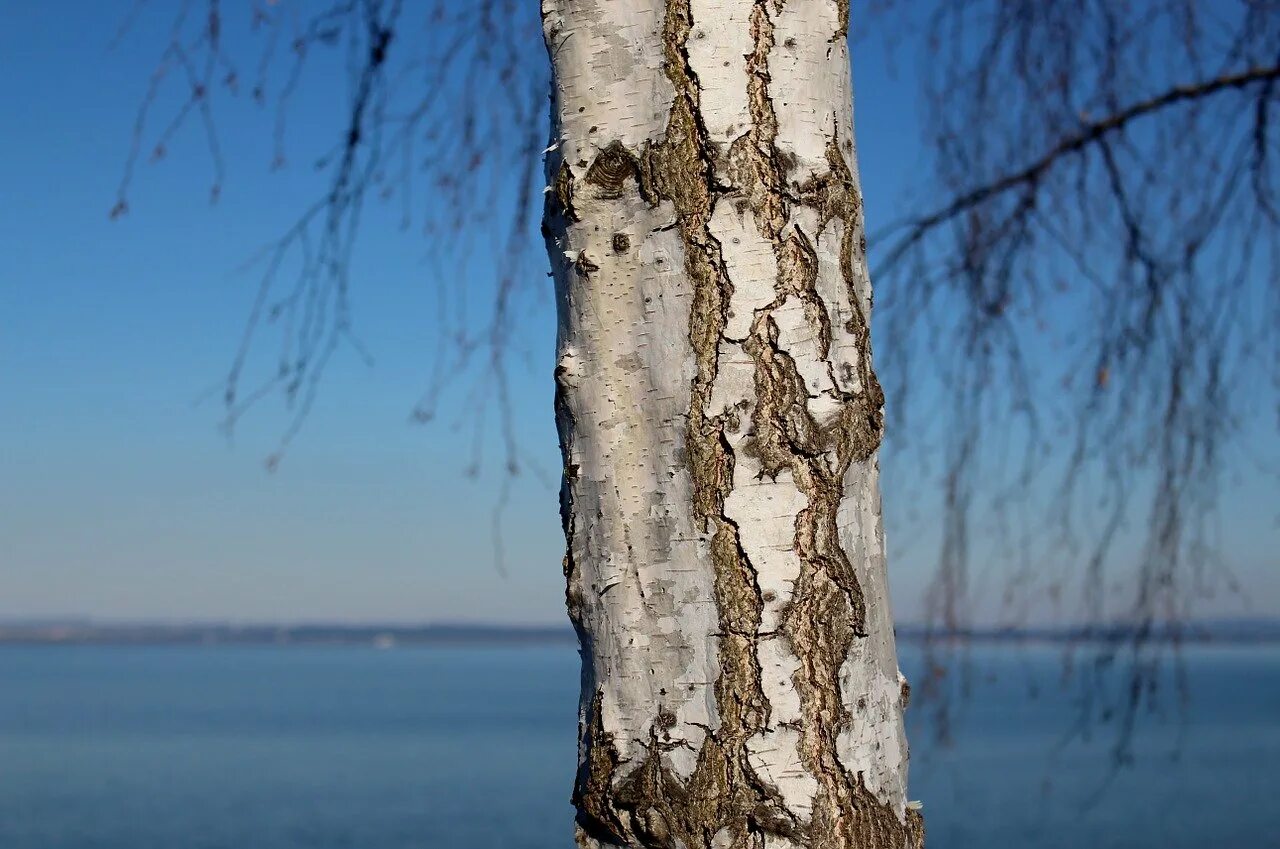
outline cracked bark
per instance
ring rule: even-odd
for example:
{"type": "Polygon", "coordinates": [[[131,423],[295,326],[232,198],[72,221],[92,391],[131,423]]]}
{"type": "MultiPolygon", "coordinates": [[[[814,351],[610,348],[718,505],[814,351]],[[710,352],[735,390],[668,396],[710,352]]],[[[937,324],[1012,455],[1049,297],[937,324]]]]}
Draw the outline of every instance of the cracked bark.
{"type": "Polygon", "coordinates": [[[871,366],[861,205],[853,156],[845,3],[825,0],[543,0],[544,26],[556,78],[545,232],[556,278],[559,316],[556,408],[565,467],[562,497],[568,606],[583,647],[579,772],[574,795],[579,846],[705,849],[916,847],[924,842],[920,814],[907,807],[903,702],[885,584],[876,459],[882,428],[883,397],[871,366]]]}

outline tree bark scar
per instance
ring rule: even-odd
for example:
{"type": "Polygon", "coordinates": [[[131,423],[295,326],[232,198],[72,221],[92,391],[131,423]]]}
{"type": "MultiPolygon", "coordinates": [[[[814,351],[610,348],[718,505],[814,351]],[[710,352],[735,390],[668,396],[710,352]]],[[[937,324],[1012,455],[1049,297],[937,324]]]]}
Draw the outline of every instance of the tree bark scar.
{"type": "Polygon", "coordinates": [[[834,0],[837,8],[838,20],[838,28],[832,37],[832,41],[838,38],[846,37],[849,28],[850,20],[850,8],[851,4],[850,0],[834,0]]]}
{"type": "Polygon", "coordinates": [[[851,715],[841,696],[840,670],[855,641],[866,637],[866,602],[856,574],[839,540],[837,515],[844,496],[844,476],[852,463],[869,461],[880,442],[883,395],[871,369],[869,334],[853,283],[852,240],[861,230],[853,179],[837,147],[829,158],[831,173],[822,181],[825,191],[804,193],[794,199],[786,184],[787,168],[777,145],[778,120],[770,94],[769,57],[774,45],[775,25],[770,10],[783,7],[774,0],[755,0],[750,20],[754,50],[746,59],[751,131],[734,145],[729,157],[736,182],[746,186],[761,234],[772,243],[778,270],[774,302],[757,312],[745,348],[755,362],[756,402],[751,446],[765,473],[775,476],[787,469],[809,505],[796,516],[795,548],[803,565],[783,618],[783,632],[799,665],[792,679],[801,700],[801,761],[819,783],[806,845],[843,849],[914,846],[923,839],[915,818],[904,820],[867,790],[861,776],[852,776],[838,758],[836,740],[851,715]],[[850,331],[858,342],[862,393],[841,397],[839,413],[822,425],[809,413],[805,383],[794,360],[779,347],[774,312],[793,296],[799,297],[820,328],[819,351],[825,359],[830,345],[829,315],[816,287],[818,261],[808,237],[790,223],[793,204],[810,204],[820,200],[823,223],[838,215],[845,222],[841,261],[856,317],[850,331]]]}
{"type": "Polygon", "coordinates": [[[884,393],[872,366],[869,319],[862,308],[855,268],[865,264],[866,247],[860,197],[853,175],[840,150],[838,137],[833,136],[826,149],[826,158],[830,170],[805,182],[798,187],[799,202],[820,212],[820,230],[833,220],[841,220],[840,271],[853,312],[843,328],[854,337],[861,355],[856,365],[860,385],[865,389],[862,393],[842,398],[856,407],[851,412],[850,426],[853,438],[849,444],[854,462],[863,462],[875,454],[881,443],[884,425],[883,417],[884,393]]]}
{"type": "Polygon", "coordinates": [[[621,198],[626,190],[626,183],[630,180],[639,180],[639,161],[621,142],[615,140],[598,153],[586,173],[586,181],[598,187],[601,198],[621,198]]]}
{"type": "Polygon", "coordinates": [[[553,194],[555,200],[558,204],[558,208],[552,210],[552,214],[560,214],[568,221],[579,221],[580,219],[573,206],[574,180],[571,168],[567,162],[562,162],[556,176],[553,194]]]}
{"type": "MultiPolygon", "coordinates": [[[[563,470],[559,499],[560,517],[566,540],[566,550],[562,566],[566,583],[566,608],[581,645],[586,648],[590,639],[589,632],[585,629],[583,619],[583,600],[581,596],[574,557],[575,512],[572,485],[576,477],[577,468],[567,464],[563,470]]],[[[568,388],[563,367],[558,365],[554,372],[555,389],[554,408],[562,457],[567,458],[571,456],[570,447],[574,425],[572,412],[567,397],[568,388]]],[[[559,214],[567,214],[567,208],[562,205],[559,214]]]]}
{"type": "Polygon", "coordinates": [[[613,776],[619,765],[620,759],[613,744],[612,735],[604,729],[602,718],[603,693],[597,690],[592,699],[583,741],[585,756],[580,763],[572,801],[577,811],[577,823],[580,837],[589,836],[610,844],[626,831],[625,824],[620,821],[612,803],[610,790],[613,776]]]}
{"type": "Polygon", "coordinates": [[[715,154],[699,111],[700,91],[685,48],[693,24],[688,0],[668,0],[663,30],[664,71],[675,92],[664,138],[633,158],[621,145],[610,145],[597,156],[586,177],[605,191],[621,191],[630,177],[638,176],[641,195],[651,203],[670,202],[675,210],[684,250],[685,272],[694,287],[688,335],[697,361],[684,440],[693,482],[694,514],[710,536],[709,549],[719,626],[718,647],[719,675],[714,686],[720,727],[708,730],[691,776],[683,782],[663,763],[662,714],[655,718],[644,762],[628,768],[622,780],[597,757],[580,798],[601,838],[620,846],[755,849],[764,833],[801,839],[800,824],[781,802],[778,792],[760,779],[749,764],[746,742],[768,726],[769,707],[762,690],[756,644],[760,627],[762,602],[754,571],[740,543],[738,527],[724,514],[724,499],[732,486],[733,454],[723,437],[725,422],[708,411],[731,288],[719,245],[708,228],[719,191],[715,183],[715,154]]]}

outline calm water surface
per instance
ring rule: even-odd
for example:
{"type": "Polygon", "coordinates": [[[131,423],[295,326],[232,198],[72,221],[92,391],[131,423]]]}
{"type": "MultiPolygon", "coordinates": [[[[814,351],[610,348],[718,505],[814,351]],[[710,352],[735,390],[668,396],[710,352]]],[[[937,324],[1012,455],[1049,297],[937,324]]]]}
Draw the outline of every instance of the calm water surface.
{"type": "MultiPolygon", "coordinates": [[[[567,645],[523,648],[429,648],[383,651],[355,648],[0,648],[0,849],[570,849],[568,794],[574,764],[577,656],[567,645]]],[[[1197,648],[1187,653],[1192,699],[1185,718],[1151,716],[1142,726],[1135,765],[1108,777],[1108,736],[1059,746],[1075,715],[1070,700],[1054,687],[1060,658],[1053,648],[978,650],[974,692],[960,707],[952,745],[939,747],[922,728],[913,733],[912,797],[924,800],[930,848],[1280,847],[1280,651],[1276,648],[1197,648]]],[[[920,659],[908,646],[902,664],[910,676],[920,659]]]]}

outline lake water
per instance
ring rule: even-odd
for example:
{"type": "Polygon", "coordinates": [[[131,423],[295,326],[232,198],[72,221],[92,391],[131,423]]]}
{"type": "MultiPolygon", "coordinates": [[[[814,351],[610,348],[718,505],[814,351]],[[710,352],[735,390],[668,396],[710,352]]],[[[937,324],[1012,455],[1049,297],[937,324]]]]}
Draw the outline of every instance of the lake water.
{"type": "MultiPolygon", "coordinates": [[[[62,647],[0,648],[0,849],[570,849],[569,795],[574,764],[577,657],[571,646],[375,649],[354,648],[168,648],[62,647]]],[[[911,796],[923,800],[931,849],[982,847],[1162,847],[1280,847],[1280,651],[1276,648],[1197,648],[1186,651],[1192,698],[1184,715],[1143,718],[1134,765],[1109,774],[1109,734],[1058,747],[1076,712],[1054,685],[1060,657],[1052,648],[974,650],[974,691],[961,705],[952,745],[940,747],[923,727],[914,733],[911,796]]],[[[921,664],[917,653],[907,646],[902,663],[909,675],[921,664]]]]}

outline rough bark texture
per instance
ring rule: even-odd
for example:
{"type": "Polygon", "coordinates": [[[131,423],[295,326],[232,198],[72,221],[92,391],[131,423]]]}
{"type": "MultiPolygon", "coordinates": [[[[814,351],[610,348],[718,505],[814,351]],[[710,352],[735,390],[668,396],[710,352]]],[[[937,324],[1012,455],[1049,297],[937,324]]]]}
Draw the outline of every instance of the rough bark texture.
{"type": "Polygon", "coordinates": [[[542,0],[545,30],[556,79],[546,232],[559,294],[557,413],[565,464],[562,498],[569,610],[581,638],[583,662],[579,773],[574,797],[580,846],[703,849],[839,849],[922,846],[922,819],[905,801],[904,683],[898,673],[886,590],[876,457],[881,435],[883,397],[871,366],[862,217],[854,160],[845,3],[829,0],[542,0]]]}

